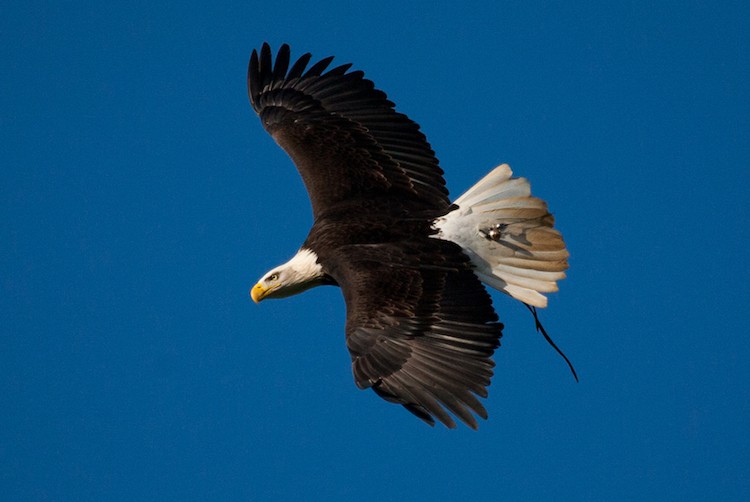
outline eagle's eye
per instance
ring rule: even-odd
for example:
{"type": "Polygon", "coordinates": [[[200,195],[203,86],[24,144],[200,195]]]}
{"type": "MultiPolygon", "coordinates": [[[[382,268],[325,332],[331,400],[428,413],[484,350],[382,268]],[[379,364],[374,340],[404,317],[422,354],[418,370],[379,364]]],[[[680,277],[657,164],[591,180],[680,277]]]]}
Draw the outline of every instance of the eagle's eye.
{"type": "Polygon", "coordinates": [[[268,283],[269,282],[278,280],[279,276],[278,273],[273,273],[266,279],[268,283]]]}

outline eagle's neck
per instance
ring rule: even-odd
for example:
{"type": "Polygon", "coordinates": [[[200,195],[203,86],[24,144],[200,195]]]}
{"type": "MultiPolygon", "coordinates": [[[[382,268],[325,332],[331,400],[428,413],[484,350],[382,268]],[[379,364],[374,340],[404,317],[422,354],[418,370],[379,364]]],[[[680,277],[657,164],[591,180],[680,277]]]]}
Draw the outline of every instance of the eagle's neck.
{"type": "Polygon", "coordinates": [[[323,268],[318,261],[318,257],[316,253],[309,249],[303,247],[285,264],[280,267],[284,269],[289,273],[290,284],[301,284],[313,283],[310,287],[317,285],[325,276],[323,268]]]}

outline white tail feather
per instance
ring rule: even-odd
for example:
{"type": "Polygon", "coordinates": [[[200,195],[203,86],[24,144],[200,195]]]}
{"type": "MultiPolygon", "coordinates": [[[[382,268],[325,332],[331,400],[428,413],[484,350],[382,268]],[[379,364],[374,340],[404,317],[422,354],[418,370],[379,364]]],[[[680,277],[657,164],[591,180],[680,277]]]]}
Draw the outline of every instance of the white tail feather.
{"type": "Polygon", "coordinates": [[[453,241],[462,247],[471,259],[477,276],[484,283],[530,305],[537,307],[546,307],[547,299],[542,293],[557,291],[557,281],[564,278],[569,254],[560,233],[553,228],[554,219],[548,211],[546,202],[531,195],[530,185],[525,178],[512,178],[512,171],[506,163],[493,170],[454,202],[459,208],[434,222],[438,232],[437,237],[453,241]]]}

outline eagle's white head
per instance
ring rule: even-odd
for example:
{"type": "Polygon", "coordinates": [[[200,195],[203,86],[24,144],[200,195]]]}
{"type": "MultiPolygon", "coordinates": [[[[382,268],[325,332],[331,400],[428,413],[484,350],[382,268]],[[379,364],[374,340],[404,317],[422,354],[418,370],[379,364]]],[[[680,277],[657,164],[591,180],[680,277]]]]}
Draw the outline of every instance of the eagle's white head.
{"type": "Polygon", "coordinates": [[[297,294],[313,287],[328,283],[322,267],[318,262],[318,256],[310,249],[301,248],[293,258],[284,264],[274,268],[265,274],[251,290],[251,298],[257,303],[266,298],[282,298],[297,294]]]}

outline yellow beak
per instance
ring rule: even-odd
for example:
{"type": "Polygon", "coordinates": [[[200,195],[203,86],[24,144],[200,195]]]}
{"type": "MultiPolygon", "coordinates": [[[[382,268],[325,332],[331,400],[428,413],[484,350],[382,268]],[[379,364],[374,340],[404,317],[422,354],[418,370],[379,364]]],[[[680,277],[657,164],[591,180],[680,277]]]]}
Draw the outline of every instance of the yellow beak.
{"type": "Polygon", "coordinates": [[[260,283],[258,283],[251,289],[250,294],[252,299],[255,303],[259,303],[267,293],[267,289],[260,283]]]}

